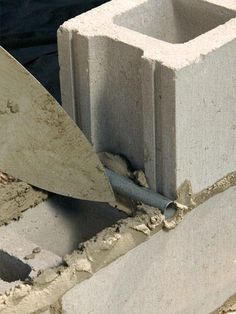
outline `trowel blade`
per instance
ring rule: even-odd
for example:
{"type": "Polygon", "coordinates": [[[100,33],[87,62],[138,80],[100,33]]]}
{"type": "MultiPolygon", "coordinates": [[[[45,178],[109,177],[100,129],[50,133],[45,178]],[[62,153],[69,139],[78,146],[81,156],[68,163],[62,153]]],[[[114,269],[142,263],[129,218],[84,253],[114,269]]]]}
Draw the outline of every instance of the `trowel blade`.
{"type": "Polygon", "coordinates": [[[113,203],[114,199],[114,195],[102,165],[90,144],[81,131],[69,117],[63,109],[38,81],[22,66],[0,46],[0,170],[32,185],[54,193],[81,199],[95,201],[113,203]]]}

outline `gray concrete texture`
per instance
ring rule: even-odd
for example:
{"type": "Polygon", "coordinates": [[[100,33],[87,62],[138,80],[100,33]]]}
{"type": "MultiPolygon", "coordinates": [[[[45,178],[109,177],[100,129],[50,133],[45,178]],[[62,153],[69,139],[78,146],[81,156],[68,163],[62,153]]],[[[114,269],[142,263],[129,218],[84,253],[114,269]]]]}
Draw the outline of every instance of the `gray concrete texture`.
{"type": "Polygon", "coordinates": [[[62,259],[58,256],[50,252],[43,249],[39,248],[37,244],[27,240],[22,236],[21,237],[16,233],[12,231],[1,228],[0,233],[1,242],[0,245],[0,291],[3,292],[3,290],[10,287],[7,283],[14,283],[14,286],[21,281],[25,281],[27,279],[32,279],[37,276],[39,272],[51,267],[57,267],[62,263],[62,259]]]}
{"type": "Polygon", "coordinates": [[[24,212],[19,220],[13,221],[9,224],[0,227],[0,293],[27,279],[36,277],[38,272],[53,267],[61,265],[63,256],[72,253],[73,249],[77,249],[80,243],[89,239],[105,228],[111,225],[120,219],[128,217],[127,215],[105,204],[101,203],[89,202],[67,198],[54,195],[56,196],[50,196],[48,200],[24,212]]]}
{"type": "Polygon", "coordinates": [[[62,300],[63,313],[68,314],[78,313],[83,314],[91,313],[98,314],[119,314],[123,313],[136,314],[148,313],[153,314],[204,314],[212,312],[224,302],[229,296],[234,294],[236,290],[236,248],[235,244],[236,232],[236,188],[234,187],[223,193],[217,195],[189,213],[178,227],[170,232],[161,231],[145,242],[111,264],[98,272],[88,280],[79,284],[65,294],[62,300]]]}
{"type": "Polygon", "coordinates": [[[125,155],[136,169],[144,169],[151,187],[169,197],[175,197],[178,188],[186,178],[191,181],[195,194],[235,169],[236,147],[235,103],[236,99],[235,89],[236,73],[236,4],[234,0],[154,0],[142,0],[128,1],[114,0],[64,23],[58,31],[59,57],[63,106],[80,127],[98,151],[108,151],[125,155]]]}
{"type": "Polygon", "coordinates": [[[33,208],[30,209],[23,213],[23,217],[17,221],[13,221],[9,224],[0,228],[3,232],[12,231],[16,232],[20,237],[24,237],[37,244],[43,248],[54,253],[62,257],[73,252],[73,250],[77,249],[80,243],[89,239],[105,228],[113,224],[119,220],[127,217],[127,215],[103,203],[90,202],[72,199],[59,196],[53,196],[46,201],[33,208]]]}

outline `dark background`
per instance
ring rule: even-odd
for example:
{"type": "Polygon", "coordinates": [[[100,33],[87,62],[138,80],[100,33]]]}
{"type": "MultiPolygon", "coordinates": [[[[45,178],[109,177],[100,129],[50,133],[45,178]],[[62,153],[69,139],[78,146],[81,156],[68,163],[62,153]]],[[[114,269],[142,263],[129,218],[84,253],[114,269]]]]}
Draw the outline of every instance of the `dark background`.
{"type": "Polygon", "coordinates": [[[102,4],[107,0],[0,0],[0,44],[30,71],[60,103],[59,72],[57,50],[56,33],[59,26],[65,21],[92,8],[102,4]]]}

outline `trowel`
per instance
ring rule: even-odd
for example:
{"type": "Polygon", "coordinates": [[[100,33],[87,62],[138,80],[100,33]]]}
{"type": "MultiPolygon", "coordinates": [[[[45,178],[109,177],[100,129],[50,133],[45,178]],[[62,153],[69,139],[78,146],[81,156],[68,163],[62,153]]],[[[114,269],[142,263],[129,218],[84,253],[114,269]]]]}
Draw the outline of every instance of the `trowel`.
{"type": "Polygon", "coordinates": [[[114,192],[127,198],[159,208],[164,214],[168,211],[168,217],[172,217],[176,210],[175,202],[149,189],[138,186],[131,179],[119,175],[110,169],[105,169],[99,159],[92,146],[79,128],[63,109],[42,85],[19,63],[0,46],[0,171],[44,190],[62,195],[85,200],[109,203],[113,206],[117,204],[114,192]]]}
{"type": "Polygon", "coordinates": [[[0,170],[16,178],[42,189],[58,194],[86,200],[114,203],[114,194],[102,165],[91,145],[78,127],[45,88],[19,63],[0,46],[0,170]]]}

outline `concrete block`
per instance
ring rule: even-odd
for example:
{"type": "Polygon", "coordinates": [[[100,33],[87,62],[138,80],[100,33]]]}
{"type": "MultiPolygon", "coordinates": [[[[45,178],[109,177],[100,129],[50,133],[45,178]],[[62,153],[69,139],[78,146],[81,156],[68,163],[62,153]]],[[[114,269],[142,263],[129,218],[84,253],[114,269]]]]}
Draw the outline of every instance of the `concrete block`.
{"type": "Polygon", "coordinates": [[[146,313],[155,314],[204,314],[212,312],[224,302],[229,296],[234,294],[236,290],[236,248],[235,244],[236,232],[236,213],[235,209],[236,197],[236,186],[212,198],[189,213],[178,227],[170,232],[160,231],[149,240],[129,252],[108,266],[99,271],[89,279],[80,283],[64,295],[62,302],[63,313],[68,314],[78,313],[83,314],[89,313],[100,314],[119,314],[123,313],[136,314],[146,313]]]}
{"type": "Polygon", "coordinates": [[[77,249],[80,243],[89,239],[105,228],[112,225],[119,220],[128,217],[124,214],[106,204],[100,203],[77,200],[58,196],[49,197],[49,199],[35,207],[28,210],[22,214],[22,218],[17,221],[13,221],[8,225],[0,227],[0,233],[11,231],[26,239],[51,252],[59,256],[63,256],[67,254],[72,253],[74,249],[77,249]]]}
{"type": "Polygon", "coordinates": [[[152,188],[170,197],[175,197],[177,188],[187,179],[191,181],[195,194],[235,169],[236,147],[236,95],[235,91],[236,73],[236,4],[234,0],[140,0],[128,1],[114,0],[66,22],[61,26],[58,32],[59,56],[63,106],[82,129],[97,151],[107,151],[125,155],[137,169],[144,169],[152,188]]]}
{"type": "Polygon", "coordinates": [[[40,248],[35,244],[25,239],[12,231],[0,229],[0,237],[1,241],[0,246],[0,280],[1,278],[0,287],[1,291],[10,287],[11,283],[16,284],[29,278],[33,278],[37,275],[39,271],[42,271],[48,268],[58,266],[62,263],[62,259],[58,256],[52,253],[47,251],[40,248]]]}

